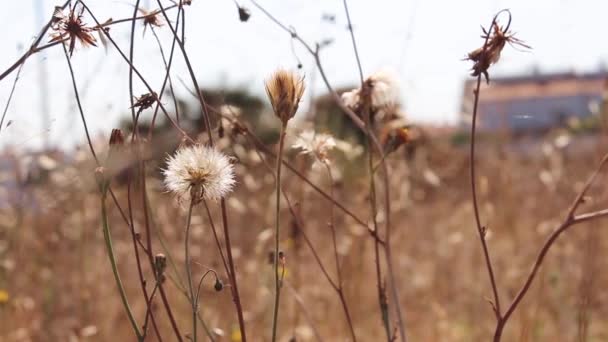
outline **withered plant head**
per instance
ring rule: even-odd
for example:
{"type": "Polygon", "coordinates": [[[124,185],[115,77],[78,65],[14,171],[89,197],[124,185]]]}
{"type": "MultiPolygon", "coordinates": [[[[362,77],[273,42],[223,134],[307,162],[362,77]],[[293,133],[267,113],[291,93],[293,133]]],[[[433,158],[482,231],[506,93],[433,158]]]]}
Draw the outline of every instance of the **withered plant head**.
{"type": "Polygon", "coordinates": [[[144,17],[143,19],[144,29],[144,34],[145,34],[147,27],[159,27],[163,26],[164,22],[162,18],[158,15],[161,13],[160,10],[155,10],[150,12],[146,10],[139,8],[139,12],[141,12],[144,17]]]}
{"type": "Polygon", "coordinates": [[[70,7],[67,15],[62,12],[60,8],[56,7],[52,20],[51,29],[55,32],[51,33],[51,42],[60,42],[67,39],[69,40],[69,48],[70,56],[72,56],[76,41],[79,40],[82,46],[96,46],[96,40],[92,33],[96,29],[86,26],[82,19],[83,15],[84,7],[81,7],[77,10],[75,5],[70,7]]]}
{"type": "Polygon", "coordinates": [[[157,92],[154,92],[150,93],[144,94],[139,97],[135,97],[136,102],[133,104],[132,108],[138,108],[138,112],[140,112],[146,109],[151,107],[158,99],[157,92]]]}
{"type": "Polygon", "coordinates": [[[278,69],[265,83],[265,88],[275,114],[281,121],[284,127],[288,122],[296,113],[305,88],[303,77],[298,75],[294,72],[289,71],[282,69],[278,69]]]}
{"type": "Polygon", "coordinates": [[[250,11],[246,8],[240,5],[237,5],[238,9],[239,19],[241,22],[247,22],[249,19],[251,15],[250,11]]]}
{"type": "Polygon", "coordinates": [[[513,33],[509,30],[511,19],[511,13],[507,10],[503,10],[497,14],[494,18],[489,31],[482,27],[483,32],[484,34],[480,37],[485,40],[483,46],[469,53],[468,54],[466,60],[470,60],[474,62],[471,75],[476,77],[483,74],[488,84],[489,82],[489,75],[488,70],[490,66],[498,62],[502,51],[508,42],[512,46],[519,46],[528,49],[532,48],[526,44],[521,40],[515,37],[513,33]],[[504,27],[498,25],[497,20],[498,16],[503,12],[506,12],[509,17],[508,24],[504,27]]]}

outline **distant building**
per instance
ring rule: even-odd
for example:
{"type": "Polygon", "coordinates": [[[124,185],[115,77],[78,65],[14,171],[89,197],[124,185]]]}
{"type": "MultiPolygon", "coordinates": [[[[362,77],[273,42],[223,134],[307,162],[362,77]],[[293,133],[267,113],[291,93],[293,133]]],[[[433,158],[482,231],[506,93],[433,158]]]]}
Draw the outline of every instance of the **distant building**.
{"type": "MultiPolygon", "coordinates": [[[[488,86],[482,79],[481,94],[478,110],[478,130],[488,132],[502,132],[516,134],[521,134],[545,131],[552,128],[561,126],[573,119],[581,119],[591,116],[593,104],[599,104],[606,85],[608,73],[603,70],[595,73],[582,74],[570,73],[548,74],[536,74],[514,77],[494,77],[488,86]]],[[[465,81],[461,117],[463,123],[470,123],[473,106],[473,90],[476,85],[476,78],[465,81]]]]}

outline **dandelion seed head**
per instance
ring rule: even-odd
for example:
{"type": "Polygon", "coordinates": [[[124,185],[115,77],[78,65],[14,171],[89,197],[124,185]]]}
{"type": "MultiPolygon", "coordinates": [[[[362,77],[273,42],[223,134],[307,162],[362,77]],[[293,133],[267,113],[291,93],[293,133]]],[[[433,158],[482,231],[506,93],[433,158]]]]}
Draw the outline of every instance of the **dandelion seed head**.
{"type": "Polygon", "coordinates": [[[186,147],[179,149],[174,155],[167,157],[167,168],[163,170],[165,188],[177,195],[179,200],[193,200],[198,203],[201,200],[212,200],[216,201],[224,197],[232,191],[235,183],[234,168],[229,158],[217,149],[201,145],[193,145],[195,146],[186,147]]]}

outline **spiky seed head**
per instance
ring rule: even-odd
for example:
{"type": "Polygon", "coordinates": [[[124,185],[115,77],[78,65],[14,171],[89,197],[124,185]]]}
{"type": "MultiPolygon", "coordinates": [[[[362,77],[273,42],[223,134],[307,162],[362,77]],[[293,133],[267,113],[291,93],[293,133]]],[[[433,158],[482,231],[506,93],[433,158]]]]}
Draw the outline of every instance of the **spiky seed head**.
{"type": "Polygon", "coordinates": [[[266,91],[271,103],[275,115],[281,120],[283,125],[286,126],[288,122],[296,113],[305,88],[304,82],[304,78],[295,73],[282,69],[278,69],[265,83],[266,91]]]}
{"type": "Polygon", "coordinates": [[[180,149],[173,155],[167,158],[167,167],[163,171],[165,187],[176,195],[179,200],[192,200],[195,204],[203,200],[212,200],[216,201],[224,197],[231,192],[234,186],[235,182],[234,168],[229,157],[224,154],[215,148],[201,145],[193,145],[195,146],[184,147],[180,149]]]}

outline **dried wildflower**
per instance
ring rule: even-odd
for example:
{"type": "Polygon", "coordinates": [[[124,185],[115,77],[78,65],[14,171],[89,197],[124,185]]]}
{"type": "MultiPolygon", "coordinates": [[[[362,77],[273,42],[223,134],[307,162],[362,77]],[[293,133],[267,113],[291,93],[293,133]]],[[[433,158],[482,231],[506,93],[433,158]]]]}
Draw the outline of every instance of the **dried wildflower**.
{"type": "Polygon", "coordinates": [[[397,80],[391,73],[384,71],[380,71],[368,77],[364,82],[363,89],[358,88],[342,94],[342,100],[346,106],[354,110],[359,110],[363,105],[363,100],[368,98],[373,112],[388,107],[393,107],[399,104],[399,93],[400,89],[397,80]]]}
{"type": "Polygon", "coordinates": [[[56,32],[51,33],[51,42],[60,42],[65,40],[69,40],[69,52],[71,57],[75,46],[76,40],[80,41],[81,45],[85,47],[91,45],[96,47],[96,40],[92,33],[96,29],[86,26],[82,19],[83,15],[84,7],[80,7],[77,11],[75,5],[69,9],[69,13],[66,15],[60,10],[62,9],[56,6],[52,20],[51,29],[56,32]]]}
{"type": "Polygon", "coordinates": [[[144,17],[143,19],[144,29],[144,33],[143,31],[144,35],[148,26],[153,27],[161,27],[164,23],[163,19],[158,15],[162,12],[159,10],[155,10],[150,12],[141,8],[138,8],[138,11],[141,12],[144,17]]]}
{"type": "Polygon", "coordinates": [[[502,51],[506,44],[508,43],[513,46],[517,45],[528,49],[532,48],[527,45],[521,40],[515,37],[514,34],[508,31],[508,25],[506,28],[500,26],[494,21],[492,25],[491,33],[482,27],[484,33],[481,37],[486,41],[483,46],[469,53],[465,59],[466,60],[470,60],[474,62],[471,75],[476,77],[483,74],[488,84],[489,82],[489,75],[488,70],[490,66],[498,62],[502,51]]]}
{"type": "Polygon", "coordinates": [[[315,158],[315,162],[319,162],[325,164],[329,164],[329,151],[336,147],[336,142],[330,134],[318,133],[312,130],[305,130],[299,134],[292,146],[292,148],[301,150],[300,154],[307,154],[312,156],[315,158]]]}
{"type": "Polygon", "coordinates": [[[265,88],[275,114],[282,122],[285,127],[288,121],[294,116],[297,111],[299,104],[305,88],[303,77],[298,76],[296,73],[287,71],[279,68],[265,83],[265,88]]]}
{"type": "Polygon", "coordinates": [[[157,278],[162,279],[162,277],[165,271],[167,264],[167,260],[165,255],[161,253],[159,253],[155,255],[154,260],[154,265],[155,271],[157,278]]]}
{"type": "Polygon", "coordinates": [[[193,145],[195,146],[186,147],[179,149],[173,156],[169,156],[167,160],[167,168],[163,170],[165,187],[170,191],[176,194],[179,200],[185,199],[191,200],[197,203],[203,200],[219,200],[231,192],[235,183],[234,176],[234,169],[230,159],[221,152],[214,148],[201,145],[193,145]]]}
{"type": "Polygon", "coordinates": [[[139,97],[135,97],[136,102],[133,104],[132,108],[139,108],[138,110],[138,114],[142,112],[144,110],[151,107],[158,99],[157,94],[156,92],[154,92],[150,93],[144,94],[139,97]]]}
{"type": "Polygon", "coordinates": [[[221,292],[224,286],[222,282],[219,278],[216,278],[216,283],[215,281],[214,288],[216,292],[221,292]]]}
{"type": "Polygon", "coordinates": [[[250,11],[246,8],[242,6],[238,5],[237,4],[238,9],[239,19],[242,22],[247,22],[251,15],[250,11]]]}

